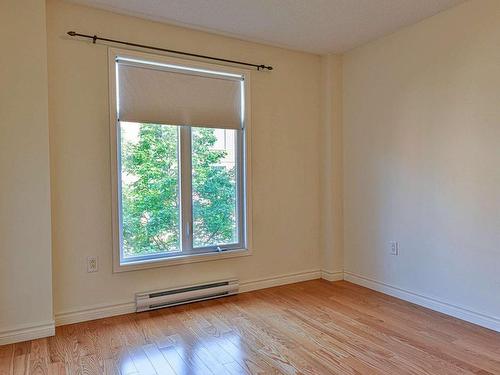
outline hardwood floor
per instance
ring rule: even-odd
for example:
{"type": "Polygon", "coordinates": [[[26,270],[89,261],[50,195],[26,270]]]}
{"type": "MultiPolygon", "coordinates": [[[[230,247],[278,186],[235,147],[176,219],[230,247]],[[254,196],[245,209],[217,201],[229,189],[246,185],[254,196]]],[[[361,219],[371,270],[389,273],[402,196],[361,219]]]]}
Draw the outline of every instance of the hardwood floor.
{"type": "Polygon", "coordinates": [[[54,337],[0,347],[0,374],[204,374],[495,374],[500,374],[500,334],[343,281],[332,283],[322,280],[306,282],[247,293],[232,297],[138,314],[133,314],[59,327],[54,337]]]}

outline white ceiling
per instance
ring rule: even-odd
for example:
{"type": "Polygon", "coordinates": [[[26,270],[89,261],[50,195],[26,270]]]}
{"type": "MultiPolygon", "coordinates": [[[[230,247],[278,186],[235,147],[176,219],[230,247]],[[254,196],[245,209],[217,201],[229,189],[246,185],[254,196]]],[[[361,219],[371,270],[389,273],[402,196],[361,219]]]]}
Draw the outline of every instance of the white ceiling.
{"type": "Polygon", "coordinates": [[[392,32],[404,26],[410,25],[460,3],[466,0],[71,0],[74,2],[136,16],[236,37],[243,39],[315,53],[335,53],[342,52],[392,32]]]}

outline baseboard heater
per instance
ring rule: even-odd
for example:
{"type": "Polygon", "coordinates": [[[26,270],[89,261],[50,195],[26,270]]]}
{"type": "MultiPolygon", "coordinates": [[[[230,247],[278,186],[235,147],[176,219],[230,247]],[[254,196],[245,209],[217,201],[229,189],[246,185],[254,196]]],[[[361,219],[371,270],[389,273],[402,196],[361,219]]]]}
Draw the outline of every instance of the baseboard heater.
{"type": "Polygon", "coordinates": [[[239,289],[239,285],[238,280],[234,279],[218,281],[208,283],[170,289],[138,293],[136,295],[136,311],[139,312],[174,306],[184,304],[211,299],[237,294],[239,289]]]}

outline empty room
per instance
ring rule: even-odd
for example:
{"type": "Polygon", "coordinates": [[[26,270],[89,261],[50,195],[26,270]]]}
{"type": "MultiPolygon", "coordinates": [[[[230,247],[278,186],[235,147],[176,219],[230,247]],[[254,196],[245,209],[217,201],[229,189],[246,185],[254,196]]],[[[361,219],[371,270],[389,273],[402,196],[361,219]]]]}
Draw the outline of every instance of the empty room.
{"type": "Polygon", "coordinates": [[[500,0],[0,0],[0,341],[0,375],[38,374],[59,375],[379,374],[500,375],[500,0]]]}

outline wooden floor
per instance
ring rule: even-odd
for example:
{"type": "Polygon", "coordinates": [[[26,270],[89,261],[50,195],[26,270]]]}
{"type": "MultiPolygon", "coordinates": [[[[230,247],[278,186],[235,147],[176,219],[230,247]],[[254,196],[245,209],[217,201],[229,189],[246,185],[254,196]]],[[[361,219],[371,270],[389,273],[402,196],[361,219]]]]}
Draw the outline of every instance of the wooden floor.
{"type": "Polygon", "coordinates": [[[0,374],[274,374],[500,374],[500,334],[381,294],[343,281],[334,283],[316,280],[237,295],[233,297],[138,314],[132,314],[57,328],[55,337],[0,347],[0,374]]]}

